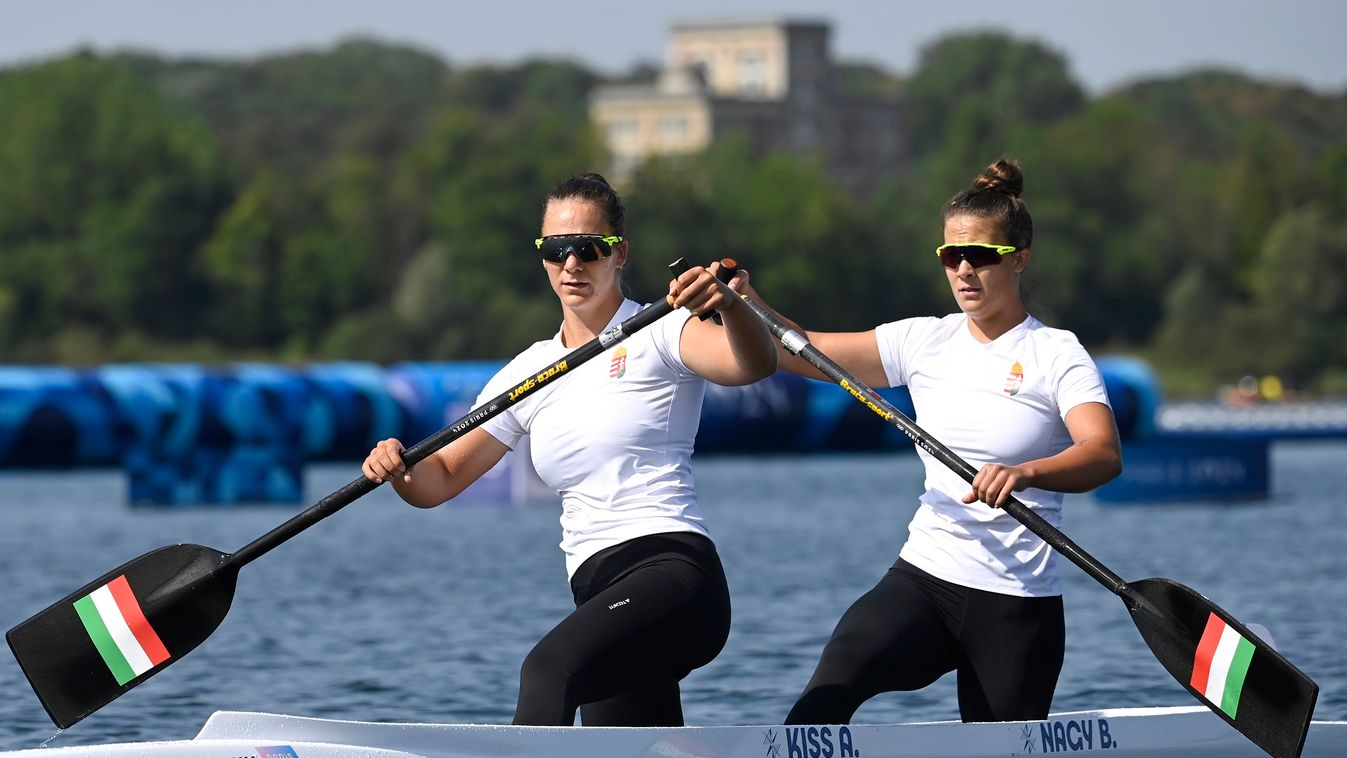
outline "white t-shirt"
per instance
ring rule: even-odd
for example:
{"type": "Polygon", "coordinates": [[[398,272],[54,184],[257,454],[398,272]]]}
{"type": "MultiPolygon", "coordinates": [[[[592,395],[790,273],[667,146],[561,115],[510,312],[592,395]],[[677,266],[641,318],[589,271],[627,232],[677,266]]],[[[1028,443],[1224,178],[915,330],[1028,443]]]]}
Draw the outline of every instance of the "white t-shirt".
{"type": "MultiPolygon", "coordinates": [[[[694,532],[709,536],[699,509],[690,463],[707,383],[684,364],[680,354],[680,335],[690,313],[680,308],[570,371],[483,424],[485,430],[512,450],[524,434],[531,434],[531,460],[541,479],[562,496],[562,542],[569,576],[596,552],[642,535],[675,532],[694,532]]],[[[500,370],[479,394],[475,407],[484,404],[580,346],[564,346],[559,332],[553,339],[533,344],[500,370]]],[[[606,329],[636,314],[641,306],[626,299],[606,329]]]]}
{"type": "MultiPolygon", "coordinates": [[[[920,427],[975,468],[994,462],[1013,465],[1055,454],[1073,444],[1063,419],[1071,409],[1085,402],[1108,403],[1103,381],[1094,363],[1072,332],[1047,327],[1032,316],[987,345],[972,337],[964,312],[939,318],[923,317],[888,323],[875,328],[882,363],[891,386],[909,386],[920,427]]],[[[953,471],[918,447],[926,472],[925,488],[900,558],[943,580],[978,589],[1018,596],[1050,596],[1062,594],[1053,550],[1013,517],[982,502],[961,503],[972,487],[953,471]]],[[[1060,525],[1063,494],[1030,487],[1014,496],[1055,526],[1060,525]]]]}

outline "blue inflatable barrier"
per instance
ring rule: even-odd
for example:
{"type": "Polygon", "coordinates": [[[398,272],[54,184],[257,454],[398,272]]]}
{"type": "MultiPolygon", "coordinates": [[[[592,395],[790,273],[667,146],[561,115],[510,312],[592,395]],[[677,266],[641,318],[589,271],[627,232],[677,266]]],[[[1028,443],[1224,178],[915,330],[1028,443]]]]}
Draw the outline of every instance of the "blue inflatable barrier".
{"type": "Polygon", "coordinates": [[[393,393],[407,411],[409,424],[404,433],[406,442],[423,439],[467,413],[478,394],[504,363],[481,361],[475,362],[404,363],[395,364],[387,370],[393,393]]]}
{"type": "Polygon", "coordinates": [[[127,420],[131,432],[122,452],[122,464],[128,475],[128,498],[132,504],[181,504],[255,502],[295,502],[302,499],[304,413],[310,388],[295,372],[268,365],[244,364],[208,369],[193,365],[142,365],[107,367],[95,373],[127,420]]]}
{"type": "Polygon", "coordinates": [[[696,451],[700,454],[769,452],[796,446],[803,435],[805,416],[798,411],[807,403],[808,388],[803,378],[779,374],[764,381],[742,387],[724,387],[708,383],[697,436],[696,451]]]}
{"type": "Polygon", "coordinates": [[[1123,444],[1123,471],[1117,478],[1094,491],[1097,500],[1104,503],[1146,503],[1263,498],[1270,492],[1268,464],[1271,434],[1185,433],[1163,430],[1157,424],[1162,395],[1157,377],[1147,363],[1133,357],[1105,356],[1097,359],[1123,444]]]}
{"type": "Polygon", "coordinates": [[[1122,440],[1147,438],[1156,434],[1156,415],[1163,399],[1158,379],[1148,364],[1140,359],[1124,356],[1103,356],[1096,359],[1122,440]]]}
{"type": "Polygon", "coordinates": [[[0,465],[29,468],[116,465],[120,460],[127,422],[97,381],[91,381],[89,376],[70,369],[53,367],[0,367],[0,465]]]}
{"type": "MultiPolygon", "coordinates": [[[[433,363],[409,362],[386,367],[364,363],[331,363],[292,368],[269,364],[237,364],[214,367],[186,364],[111,365],[82,371],[56,367],[0,367],[0,467],[124,466],[129,475],[129,497],[133,503],[294,502],[301,500],[302,465],[310,461],[359,461],[380,438],[396,437],[411,445],[464,415],[502,361],[433,363]]],[[[1144,361],[1108,355],[1097,360],[1124,440],[1125,475],[1098,493],[1104,500],[1188,497],[1200,492],[1255,495],[1266,491],[1266,447],[1276,430],[1266,430],[1260,446],[1247,440],[1228,443],[1229,434],[1175,436],[1156,427],[1161,395],[1157,379],[1144,361]],[[1237,466],[1211,463],[1218,450],[1237,466]],[[1239,484],[1229,474],[1238,468],[1247,474],[1239,484]],[[1156,464],[1168,460],[1188,460],[1188,464],[1156,464]]],[[[708,386],[697,444],[699,454],[895,450],[910,449],[912,442],[833,384],[781,373],[748,387],[708,386]]],[[[465,496],[491,502],[537,495],[536,482],[522,450],[465,496]]],[[[882,389],[879,394],[915,418],[907,388],[882,389]]]]}
{"type": "Polygon", "coordinates": [[[380,440],[404,435],[410,424],[408,404],[395,397],[395,385],[389,372],[377,364],[361,363],[334,363],[312,365],[301,375],[309,384],[309,397],[305,409],[302,434],[304,458],[311,461],[359,460],[380,440]]]}

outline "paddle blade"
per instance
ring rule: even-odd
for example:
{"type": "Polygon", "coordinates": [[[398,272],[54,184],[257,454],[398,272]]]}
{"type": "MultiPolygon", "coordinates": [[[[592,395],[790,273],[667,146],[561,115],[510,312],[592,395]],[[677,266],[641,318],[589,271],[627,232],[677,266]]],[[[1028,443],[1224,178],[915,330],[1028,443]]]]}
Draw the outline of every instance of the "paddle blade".
{"type": "Polygon", "coordinates": [[[196,647],[217,628],[230,607],[238,569],[221,566],[228,555],[200,545],[174,545],[149,552],[108,573],[11,629],[5,637],[40,701],[57,727],[67,728],[157,673],[196,647]]]}
{"type": "Polygon", "coordinates": [[[1134,621],[1151,650],[1175,679],[1216,713],[1268,753],[1276,757],[1300,755],[1308,731],[1318,693],[1317,684],[1237,620],[1196,591],[1168,579],[1154,578],[1128,583],[1120,593],[1126,603],[1134,621]]]}

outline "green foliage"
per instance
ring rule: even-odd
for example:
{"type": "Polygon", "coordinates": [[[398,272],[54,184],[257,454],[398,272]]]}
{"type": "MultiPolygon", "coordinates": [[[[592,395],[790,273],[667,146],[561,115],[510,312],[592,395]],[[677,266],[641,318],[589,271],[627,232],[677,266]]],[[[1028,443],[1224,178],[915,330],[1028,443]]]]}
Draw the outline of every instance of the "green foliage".
{"type": "Polygon", "coordinates": [[[1290,211],[1279,218],[1268,234],[1250,276],[1251,290],[1244,298],[1232,299],[1211,283],[1221,279],[1200,267],[1190,268],[1171,291],[1171,313],[1159,337],[1164,354],[1173,358],[1197,356],[1219,376],[1277,373],[1296,386],[1311,386],[1319,375],[1327,376],[1347,363],[1347,342],[1343,338],[1343,325],[1347,323],[1347,283],[1332,273],[1347,263],[1347,226],[1341,219],[1331,220],[1318,208],[1290,211]]]}
{"type": "Polygon", "coordinates": [[[845,97],[886,99],[897,99],[902,93],[904,85],[903,81],[874,63],[844,62],[833,64],[833,85],[837,93],[845,97]]]}
{"type": "MultiPolygon", "coordinates": [[[[321,343],[315,351],[314,357],[321,360],[356,360],[392,363],[407,357],[415,347],[397,317],[387,308],[376,307],[368,310],[346,315],[338,319],[326,333],[321,343]]],[[[423,357],[420,353],[416,353],[418,358],[423,357]]]]}
{"type": "Polygon", "coordinates": [[[507,69],[484,66],[466,70],[448,82],[446,98],[456,108],[491,114],[505,114],[516,110],[523,102],[538,107],[556,117],[575,123],[587,121],[587,99],[589,91],[598,80],[594,75],[577,64],[542,61],[531,61],[514,68],[507,69]]]}
{"type": "MultiPolygon", "coordinates": [[[[564,177],[605,167],[607,155],[586,114],[596,75],[574,62],[535,60],[516,65],[455,68],[422,51],[355,39],[332,49],[235,62],[82,55],[0,73],[0,342],[7,360],[77,362],[145,359],[499,359],[555,332],[559,309],[532,247],[547,190],[564,177]]],[[[904,107],[909,161],[871,196],[848,196],[816,159],[763,152],[732,134],[699,155],[651,160],[623,183],[632,256],[627,287],[642,302],[666,292],[669,261],[737,258],[775,305],[815,329],[861,329],[892,319],[952,310],[947,280],[930,250],[941,241],[941,205],[998,156],[1020,159],[1037,231],[1028,279],[1034,314],[1076,332],[1087,345],[1140,352],[1187,392],[1249,373],[1278,372],[1297,386],[1330,390],[1343,382],[1347,296],[1337,274],[1347,262],[1347,99],[1215,70],[1141,83],[1088,100],[1058,52],[992,31],[949,36],[926,47],[908,80],[859,62],[835,65],[834,86],[845,97],[895,97],[904,107]]],[[[655,69],[644,65],[625,78],[648,82],[655,69]]]]}
{"type": "Polygon", "coordinates": [[[1146,110],[1163,125],[1168,140],[1175,143],[1186,156],[1220,160],[1236,148],[1250,129],[1268,129],[1292,136],[1314,153],[1341,141],[1347,117],[1347,97],[1318,95],[1300,87],[1256,81],[1238,73],[1216,70],[1204,70],[1162,80],[1147,81],[1130,86],[1117,94],[1146,110]]]}
{"type": "Polygon", "coordinates": [[[1257,354],[1257,366],[1251,367],[1282,374],[1302,382],[1331,369],[1347,366],[1347,342],[1342,328],[1347,322],[1347,280],[1336,274],[1347,266],[1347,222],[1315,208],[1284,213],[1268,232],[1252,275],[1252,317],[1258,326],[1257,339],[1247,346],[1257,354]]]}
{"type": "Polygon", "coordinates": [[[980,155],[1002,151],[999,139],[1022,125],[1046,125],[1077,112],[1085,103],[1084,92],[1071,77],[1064,59],[1057,53],[1037,43],[1020,41],[998,32],[983,32],[946,37],[922,49],[917,70],[907,85],[911,146],[917,155],[943,144],[951,128],[971,126],[979,139],[980,155]]]}
{"type": "Polygon", "coordinates": [[[76,326],[95,334],[135,330],[161,337],[184,337],[200,329],[207,294],[195,253],[204,241],[227,197],[227,180],[214,138],[201,121],[177,112],[124,66],[83,55],[11,73],[0,81],[0,229],[0,278],[13,306],[22,316],[24,335],[10,334],[7,340],[35,339],[76,326]]]}
{"type": "Polygon", "coordinates": [[[376,154],[386,161],[396,160],[402,147],[418,134],[448,85],[451,73],[443,61],[427,53],[365,40],[351,40],[325,52],[305,52],[238,63],[171,62],[142,58],[129,59],[144,77],[184,108],[200,114],[214,126],[235,168],[245,176],[266,170],[305,175],[318,170],[340,152],[351,150],[376,154]]]}
{"type": "Polygon", "coordinates": [[[830,182],[823,167],[783,155],[756,157],[744,139],[734,138],[722,141],[692,161],[650,161],[638,174],[629,193],[628,221],[632,228],[633,288],[647,301],[666,292],[670,278],[666,265],[680,256],[699,266],[730,256],[751,273],[754,285],[771,294],[773,303],[813,328],[842,329],[893,318],[892,305],[910,300],[904,294],[923,290],[923,286],[902,277],[900,270],[881,249],[873,223],[842,190],[830,182]]]}
{"type": "Polygon", "coordinates": [[[1315,201],[1328,213],[1339,218],[1347,218],[1347,178],[1347,138],[1345,138],[1326,150],[1318,162],[1316,174],[1316,184],[1313,191],[1315,201]]]}
{"type": "Polygon", "coordinates": [[[1278,217],[1303,202],[1310,188],[1305,180],[1309,173],[1297,145],[1286,134],[1267,128],[1257,128],[1247,132],[1230,164],[1224,198],[1229,205],[1228,213],[1231,235],[1226,257],[1233,260],[1233,269],[1246,273],[1240,288],[1247,289],[1252,285],[1247,275],[1253,273],[1249,266],[1257,255],[1265,236],[1278,217]]]}
{"type": "MultiPolygon", "coordinates": [[[[442,250],[452,274],[441,295],[456,306],[455,314],[494,312],[519,325],[520,334],[549,335],[557,322],[555,303],[549,312],[514,307],[550,293],[543,269],[531,242],[538,234],[544,198],[554,184],[572,175],[593,169],[602,154],[595,136],[584,122],[578,124],[537,103],[527,102],[511,113],[491,117],[447,109],[431,128],[411,159],[414,193],[429,200],[426,210],[431,239],[442,250]]],[[[497,357],[503,346],[499,332],[481,329],[479,323],[462,317],[451,324],[426,324],[420,328],[451,331],[467,357],[497,357]]],[[[520,347],[534,340],[513,340],[508,343],[520,347]]],[[[502,323],[497,327],[508,331],[514,325],[502,323]]]]}
{"type": "Polygon", "coordinates": [[[1038,228],[1029,280],[1035,284],[1039,305],[1054,321],[1074,331],[1088,344],[1144,342],[1158,326],[1163,312],[1163,297],[1174,259],[1183,255],[1168,243],[1149,194],[1162,170],[1154,161],[1149,147],[1162,141],[1163,135],[1152,121],[1128,102],[1114,98],[1096,102],[1081,113],[1037,134],[1037,139],[1020,154],[1026,166],[1026,198],[1038,228]]]}

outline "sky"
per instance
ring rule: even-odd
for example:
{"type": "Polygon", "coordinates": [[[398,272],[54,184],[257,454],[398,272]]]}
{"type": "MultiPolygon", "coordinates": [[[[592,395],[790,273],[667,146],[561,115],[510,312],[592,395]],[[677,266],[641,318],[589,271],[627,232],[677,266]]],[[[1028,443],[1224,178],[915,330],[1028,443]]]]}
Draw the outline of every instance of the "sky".
{"type": "Polygon", "coordinates": [[[950,33],[991,28],[1043,43],[1065,57],[1076,80],[1095,95],[1135,81],[1211,66],[1238,71],[1260,79],[1296,83],[1323,93],[1347,95],[1347,0],[1128,0],[1105,3],[1077,0],[899,2],[895,0],[679,0],[675,2],[572,0],[565,2],[537,0],[327,0],[301,3],[290,0],[214,0],[5,0],[0,6],[0,68],[61,56],[81,47],[103,52],[132,49],[174,57],[250,58],[278,52],[321,49],[355,35],[412,46],[437,54],[454,66],[481,63],[512,64],[532,57],[570,58],[602,74],[619,74],[638,62],[662,63],[668,28],[673,23],[704,20],[793,19],[830,22],[835,59],[874,63],[899,76],[913,73],[922,46],[950,33]]]}

